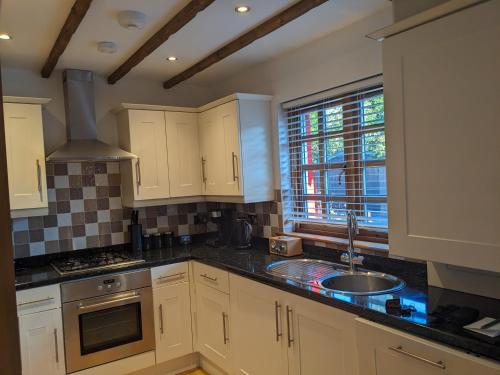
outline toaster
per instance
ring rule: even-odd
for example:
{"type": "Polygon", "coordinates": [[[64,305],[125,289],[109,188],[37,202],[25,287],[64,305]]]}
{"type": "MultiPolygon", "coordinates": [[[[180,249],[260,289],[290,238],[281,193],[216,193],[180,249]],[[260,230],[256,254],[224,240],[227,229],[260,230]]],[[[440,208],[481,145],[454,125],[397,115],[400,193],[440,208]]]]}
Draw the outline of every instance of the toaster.
{"type": "Polygon", "coordinates": [[[269,239],[269,250],[271,254],[274,254],[287,257],[292,256],[298,255],[302,254],[302,243],[300,238],[289,236],[276,236],[269,239]]]}

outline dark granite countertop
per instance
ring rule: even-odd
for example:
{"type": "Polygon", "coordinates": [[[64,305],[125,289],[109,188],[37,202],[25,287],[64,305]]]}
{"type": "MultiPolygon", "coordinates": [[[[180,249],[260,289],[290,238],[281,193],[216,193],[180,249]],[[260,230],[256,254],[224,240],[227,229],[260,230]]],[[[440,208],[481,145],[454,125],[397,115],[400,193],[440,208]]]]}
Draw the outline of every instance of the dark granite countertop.
{"type": "MultiPolygon", "coordinates": [[[[172,248],[142,252],[145,262],[124,268],[70,276],[61,276],[48,264],[49,260],[40,258],[36,261],[20,262],[16,265],[16,289],[20,290],[108,273],[113,273],[126,270],[157,266],[191,260],[196,260],[272,286],[297,295],[353,313],[363,318],[452,346],[468,352],[488,357],[500,361],[500,343],[493,344],[474,337],[448,319],[437,318],[437,312],[442,311],[445,306],[472,308],[477,309],[477,319],[487,316],[500,318],[500,300],[473,295],[440,288],[427,286],[425,265],[392,259],[373,256],[365,256],[365,268],[390,273],[401,277],[406,281],[407,287],[396,293],[371,296],[350,296],[333,294],[314,286],[297,284],[268,274],[265,270],[270,263],[284,258],[269,254],[264,243],[247,250],[238,250],[230,248],[216,249],[200,243],[186,246],[176,246],[172,248]],[[385,301],[391,298],[400,298],[402,304],[415,306],[416,311],[407,318],[388,314],[385,309],[385,301]]],[[[304,257],[309,257],[325,259],[339,263],[339,252],[313,247],[306,247],[304,257]]]]}

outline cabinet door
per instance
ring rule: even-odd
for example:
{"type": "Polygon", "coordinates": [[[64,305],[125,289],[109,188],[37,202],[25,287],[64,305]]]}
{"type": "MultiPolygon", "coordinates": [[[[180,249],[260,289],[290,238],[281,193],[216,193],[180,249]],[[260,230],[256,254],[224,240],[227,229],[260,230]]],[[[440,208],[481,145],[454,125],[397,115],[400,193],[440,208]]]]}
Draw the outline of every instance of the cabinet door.
{"type": "Polygon", "coordinates": [[[282,334],[284,329],[282,309],[283,304],[281,300],[284,294],[278,290],[234,275],[230,275],[231,325],[234,365],[237,374],[246,375],[273,375],[288,374],[286,336],[282,334]]]}
{"type": "Polygon", "coordinates": [[[367,375],[468,375],[472,374],[495,375],[500,373],[500,364],[486,360],[434,343],[416,337],[363,319],[357,318],[356,324],[360,375],[367,375]]]}
{"type": "Polygon", "coordinates": [[[215,364],[230,374],[231,372],[230,342],[232,335],[229,329],[229,296],[217,290],[196,282],[197,324],[198,341],[197,346],[200,353],[215,364]]]}
{"type": "Polygon", "coordinates": [[[220,167],[223,168],[223,179],[220,194],[229,196],[234,195],[242,195],[240,187],[242,178],[241,169],[239,125],[239,120],[238,101],[234,101],[224,104],[218,107],[218,120],[222,130],[221,147],[224,154],[224,160],[220,167]]]}
{"type": "Polygon", "coordinates": [[[487,40],[500,40],[500,1],[490,1],[469,8],[387,39],[383,43],[383,51],[389,223],[389,237],[391,252],[397,255],[498,272],[500,265],[500,196],[499,192],[500,180],[500,127],[497,122],[500,117],[500,76],[498,72],[500,49],[491,47],[487,40]]]}
{"type": "Polygon", "coordinates": [[[218,113],[217,108],[213,108],[202,113],[199,116],[200,144],[202,168],[202,183],[203,193],[207,195],[220,195],[222,183],[224,179],[223,169],[221,166],[224,162],[224,154],[221,141],[223,138],[222,129],[218,121],[218,113]]]}
{"type": "Polygon", "coordinates": [[[190,196],[201,195],[201,161],[199,151],[197,113],[173,112],[165,112],[165,117],[167,136],[167,144],[169,171],[170,189],[171,197],[190,196]]]}
{"type": "Polygon", "coordinates": [[[131,161],[132,165],[132,176],[134,183],[134,199],[139,200],[168,198],[170,195],[166,132],[164,113],[162,111],[130,110],[129,115],[130,151],[139,157],[131,161]]]}
{"type": "Polygon", "coordinates": [[[6,145],[10,204],[12,210],[19,209],[42,208],[48,206],[47,197],[45,160],[42,117],[41,106],[32,104],[4,103],[4,110],[6,145]]]}
{"type": "Polygon", "coordinates": [[[154,289],[155,320],[156,352],[156,359],[157,363],[163,362],[189,354],[193,352],[191,325],[191,313],[190,302],[189,283],[186,282],[178,284],[170,285],[154,289]]]}
{"type": "Polygon", "coordinates": [[[61,309],[51,310],[30,314],[19,317],[19,326],[22,364],[22,375],[28,375],[49,374],[54,375],[65,374],[64,344],[63,343],[61,309]]]}
{"type": "Polygon", "coordinates": [[[332,375],[357,375],[357,358],[355,332],[355,316],[349,313],[296,296],[290,295],[287,299],[291,301],[285,308],[286,320],[291,326],[287,329],[289,344],[289,366],[291,375],[327,374],[332,375]]]}

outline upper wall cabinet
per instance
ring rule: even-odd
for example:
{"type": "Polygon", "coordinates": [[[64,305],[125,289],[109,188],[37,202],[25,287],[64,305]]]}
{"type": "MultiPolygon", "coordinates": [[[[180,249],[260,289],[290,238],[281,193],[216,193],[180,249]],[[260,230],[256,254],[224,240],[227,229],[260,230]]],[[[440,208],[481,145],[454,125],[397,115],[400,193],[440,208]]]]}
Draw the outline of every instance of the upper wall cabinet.
{"type": "Polygon", "coordinates": [[[48,207],[45,160],[44,142],[42,116],[42,105],[48,103],[49,99],[4,97],[4,112],[6,147],[10,205],[12,217],[18,217],[44,215],[48,214],[48,207]]]}
{"type": "Polygon", "coordinates": [[[383,58],[388,178],[389,236],[391,252],[397,255],[498,272],[500,268],[500,125],[500,75],[498,71],[500,64],[500,47],[491,41],[500,40],[500,1],[488,1],[386,39],[383,43],[383,58]]]}
{"type": "Polygon", "coordinates": [[[170,192],[172,197],[178,197],[195,196],[201,194],[201,162],[199,150],[198,130],[197,113],[175,112],[164,112],[165,118],[167,137],[167,146],[169,170],[170,182],[170,192]]]}
{"type": "Polygon", "coordinates": [[[121,162],[122,187],[123,191],[122,197],[124,205],[133,205],[137,201],[162,199],[170,197],[169,175],[166,130],[164,113],[160,111],[136,110],[130,110],[119,113],[119,132],[120,146],[126,150],[137,155],[136,159],[121,162]]]}
{"type": "Polygon", "coordinates": [[[273,200],[273,180],[270,105],[270,97],[261,95],[236,94],[200,108],[199,120],[200,134],[200,146],[202,169],[203,193],[208,200],[234,202],[253,202],[273,200]]]}

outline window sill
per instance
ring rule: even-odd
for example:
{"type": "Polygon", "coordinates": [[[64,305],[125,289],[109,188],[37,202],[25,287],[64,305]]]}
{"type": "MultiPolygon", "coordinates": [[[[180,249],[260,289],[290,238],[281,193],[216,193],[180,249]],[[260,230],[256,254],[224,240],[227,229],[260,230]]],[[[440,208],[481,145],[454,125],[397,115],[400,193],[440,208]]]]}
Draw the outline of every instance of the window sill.
{"type": "MultiPolygon", "coordinates": [[[[304,241],[316,246],[332,248],[338,250],[345,250],[348,244],[348,240],[343,238],[313,234],[294,232],[284,232],[283,235],[301,238],[304,241]]],[[[389,255],[389,245],[387,244],[363,241],[354,241],[354,246],[361,253],[367,253],[367,254],[387,256],[389,255]]]]}

